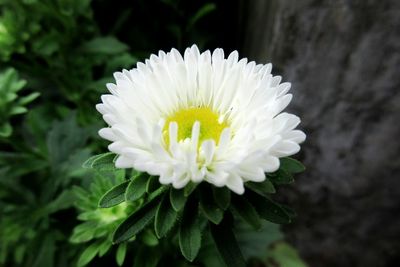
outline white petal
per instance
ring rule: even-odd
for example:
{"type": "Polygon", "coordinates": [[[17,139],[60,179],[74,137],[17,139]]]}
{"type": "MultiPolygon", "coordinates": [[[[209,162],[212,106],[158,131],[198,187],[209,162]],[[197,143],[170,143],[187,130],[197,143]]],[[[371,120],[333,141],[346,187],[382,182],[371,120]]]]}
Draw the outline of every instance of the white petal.
{"type": "Polygon", "coordinates": [[[215,141],[213,140],[207,140],[203,142],[201,148],[203,157],[204,155],[205,161],[205,165],[209,165],[211,162],[213,158],[215,150],[215,141]]]}
{"type": "Polygon", "coordinates": [[[231,190],[236,193],[240,195],[244,193],[244,185],[243,181],[239,175],[235,174],[230,174],[228,178],[227,179],[226,186],[231,190]]]}
{"type": "Polygon", "coordinates": [[[119,156],[116,161],[115,164],[117,168],[132,168],[134,165],[134,161],[127,157],[121,156],[119,156]]]}
{"type": "Polygon", "coordinates": [[[103,128],[98,131],[100,132],[98,132],[101,137],[110,141],[116,141],[117,139],[117,138],[114,133],[112,129],[110,128],[103,128]]]}

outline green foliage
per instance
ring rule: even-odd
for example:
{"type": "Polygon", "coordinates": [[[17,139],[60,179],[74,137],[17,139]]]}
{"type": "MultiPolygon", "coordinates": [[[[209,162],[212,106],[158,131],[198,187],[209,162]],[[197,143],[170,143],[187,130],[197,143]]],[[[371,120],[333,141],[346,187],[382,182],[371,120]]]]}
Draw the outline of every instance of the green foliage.
{"type": "Polygon", "coordinates": [[[186,205],[183,215],[183,218],[179,228],[179,244],[182,254],[187,260],[192,261],[196,258],[201,246],[201,231],[197,214],[197,208],[196,204],[189,203],[193,205],[186,205]]]}
{"type": "Polygon", "coordinates": [[[155,223],[154,227],[158,238],[162,238],[163,237],[169,232],[176,222],[178,213],[173,209],[169,200],[168,195],[165,195],[160,203],[156,212],[155,219],[155,223]]]}
{"type": "Polygon", "coordinates": [[[129,240],[142,231],[151,221],[154,217],[156,213],[157,207],[157,199],[153,199],[153,200],[143,206],[121,223],[115,231],[113,238],[113,243],[118,243],[129,240]]]}
{"type": "Polygon", "coordinates": [[[187,199],[184,195],[184,194],[183,190],[178,190],[171,188],[170,193],[170,201],[172,206],[174,210],[178,212],[178,211],[182,210],[185,204],[187,199]]]}
{"type": "Polygon", "coordinates": [[[125,201],[125,191],[129,183],[129,181],[124,181],[124,182],[120,184],[113,187],[104,194],[99,201],[99,207],[102,208],[107,208],[115,206],[125,201]]]}
{"type": "MultiPolygon", "coordinates": [[[[99,207],[112,207],[126,203],[137,203],[137,207],[117,226],[113,236],[113,242],[118,243],[135,239],[138,235],[142,235],[142,241],[149,246],[157,246],[164,237],[176,237],[182,254],[190,262],[195,260],[200,250],[202,241],[202,234],[210,232],[223,261],[228,265],[243,266],[245,261],[238,243],[234,234],[234,225],[230,222],[233,215],[240,218],[249,225],[257,230],[261,229],[263,225],[262,219],[272,222],[281,224],[290,223],[295,216],[294,212],[289,208],[272,200],[269,195],[275,192],[275,186],[268,179],[261,183],[246,183],[247,190],[243,196],[233,195],[226,189],[213,187],[204,183],[200,184],[193,183],[184,189],[180,190],[161,185],[157,181],[157,177],[150,176],[136,171],[129,181],[122,180],[100,196],[99,207]],[[209,227],[204,227],[209,221],[209,227]],[[224,225],[218,228],[214,225],[224,225]],[[154,222],[153,227],[149,226],[154,222]]],[[[102,169],[101,166],[108,166],[115,161],[115,156],[107,153],[92,157],[83,165],[101,172],[108,172],[108,168],[102,169]]],[[[273,174],[281,181],[280,174],[282,168],[273,174]]],[[[286,162],[291,162],[291,159],[286,159],[286,162]]],[[[296,163],[297,167],[301,166],[296,163]]]]}
{"type": "Polygon", "coordinates": [[[211,233],[217,248],[223,260],[227,266],[231,266],[244,267],[246,266],[244,258],[240,249],[237,241],[232,230],[231,222],[229,222],[229,218],[227,218],[219,225],[210,225],[211,233]]]}
{"type": "Polygon", "coordinates": [[[16,94],[26,85],[26,81],[18,79],[18,72],[14,69],[10,68],[5,70],[0,73],[0,137],[9,137],[12,132],[12,127],[8,119],[12,116],[25,113],[29,110],[24,106],[36,99],[39,95],[39,93],[35,92],[22,97],[20,97],[16,94]]]}
{"type": "Polygon", "coordinates": [[[74,180],[82,178],[86,174],[78,169],[83,159],[89,157],[89,152],[85,147],[87,140],[87,129],[77,126],[74,114],[69,114],[65,119],[51,123],[45,121],[37,122],[36,118],[43,115],[43,109],[31,110],[30,115],[24,123],[26,136],[21,137],[20,142],[9,144],[14,148],[12,152],[1,151],[0,156],[0,205],[2,212],[0,219],[0,263],[5,265],[9,262],[15,262],[29,266],[55,266],[60,258],[55,258],[56,253],[63,254],[66,259],[70,258],[76,249],[72,248],[67,251],[62,250],[68,246],[66,242],[58,244],[57,240],[67,240],[69,236],[58,226],[61,222],[57,215],[72,207],[74,199],[73,194],[69,187],[74,180]],[[67,127],[68,138],[64,134],[67,127]],[[24,145],[29,142],[30,146],[24,145]]]}
{"type": "Polygon", "coordinates": [[[133,177],[131,181],[127,187],[125,194],[125,199],[128,201],[134,201],[140,199],[146,192],[146,188],[148,176],[145,174],[141,174],[134,177],[133,177]]]}
{"type": "Polygon", "coordinates": [[[291,246],[285,242],[277,242],[277,243],[270,247],[270,248],[267,253],[267,262],[273,266],[288,267],[307,267],[307,266],[300,257],[296,250],[291,246]]]}
{"type": "Polygon", "coordinates": [[[213,192],[213,197],[215,202],[221,209],[225,210],[229,207],[231,199],[231,191],[227,188],[220,188],[214,187],[212,188],[213,192]]]}
{"type": "MultiPolygon", "coordinates": [[[[124,170],[119,170],[108,174],[106,173],[96,174],[88,189],[76,186],[74,188],[74,192],[76,200],[75,205],[80,212],[77,218],[83,222],[74,228],[70,240],[73,243],[79,243],[92,242],[82,253],[78,261],[78,266],[83,266],[89,263],[97,255],[101,257],[107,253],[111,248],[112,236],[114,230],[118,225],[123,220],[140,204],[120,202],[124,200],[123,194],[126,186],[122,190],[122,200],[117,203],[114,193],[120,189],[121,185],[126,185],[124,170]],[[104,208],[97,207],[99,202],[104,202],[104,208]]],[[[116,250],[116,260],[118,264],[123,261],[127,247],[116,250]]]]}

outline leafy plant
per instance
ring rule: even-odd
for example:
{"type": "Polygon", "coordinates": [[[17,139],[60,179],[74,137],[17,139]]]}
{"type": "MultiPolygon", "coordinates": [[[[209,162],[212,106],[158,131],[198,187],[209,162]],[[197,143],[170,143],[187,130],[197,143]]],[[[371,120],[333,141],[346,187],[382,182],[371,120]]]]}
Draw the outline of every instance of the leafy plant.
{"type": "Polygon", "coordinates": [[[0,95],[2,96],[0,99],[0,137],[6,138],[10,136],[12,132],[12,127],[9,121],[9,117],[16,115],[25,113],[29,110],[24,106],[36,99],[39,95],[39,93],[35,92],[22,97],[19,97],[17,93],[25,87],[26,81],[19,79],[17,71],[15,69],[9,68],[0,73],[0,95]]]}
{"type": "MultiPolygon", "coordinates": [[[[96,174],[88,190],[76,186],[73,191],[76,198],[75,206],[80,212],[78,219],[83,222],[75,227],[72,235],[69,240],[73,243],[86,243],[90,242],[83,251],[77,263],[78,266],[83,266],[87,264],[97,255],[100,257],[107,253],[111,249],[112,243],[112,233],[114,229],[136,206],[124,202],[112,207],[103,209],[98,207],[99,200],[105,192],[114,185],[125,181],[125,172],[121,170],[107,176],[96,174]]],[[[120,244],[116,252],[116,260],[119,267],[123,264],[125,257],[127,248],[127,244],[120,244]]]]}
{"type": "MultiPolygon", "coordinates": [[[[135,175],[129,182],[124,181],[112,188],[103,195],[100,201],[100,206],[107,208],[114,207],[123,203],[143,199],[142,203],[126,218],[117,227],[113,236],[113,243],[120,243],[134,238],[149,225],[153,224],[154,231],[159,239],[169,236],[169,238],[176,236],[179,242],[179,246],[182,254],[190,263],[196,259],[202,245],[202,235],[211,235],[224,262],[229,266],[245,266],[245,259],[233,231],[234,227],[233,218],[238,217],[256,230],[261,228],[263,224],[262,219],[275,223],[283,224],[288,223],[295,217],[295,213],[285,205],[281,205],[271,199],[269,195],[275,192],[275,186],[293,182],[292,174],[305,170],[302,164],[293,159],[284,157],[281,161],[281,167],[277,172],[269,174],[262,186],[255,186],[251,183],[246,184],[247,190],[243,196],[233,195],[227,188],[215,188],[205,184],[193,184],[181,190],[176,190],[171,187],[158,184],[156,177],[151,177],[144,173],[135,175]]],[[[115,156],[111,152],[91,157],[83,166],[100,170],[106,166],[112,168],[115,156]]]]}

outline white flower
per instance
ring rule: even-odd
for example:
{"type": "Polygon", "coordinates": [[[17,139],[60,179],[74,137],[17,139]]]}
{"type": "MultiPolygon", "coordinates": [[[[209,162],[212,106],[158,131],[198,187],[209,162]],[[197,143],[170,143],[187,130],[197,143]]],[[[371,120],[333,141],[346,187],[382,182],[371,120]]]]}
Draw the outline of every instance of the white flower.
{"type": "Polygon", "coordinates": [[[187,48],[183,57],[175,48],[167,53],[160,51],[158,55],[152,55],[144,63],[138,63],[136,68],[114,73],[116,84],[106,84],[111,94],[102,95],[102,104],[98,104],[97,108],[109,126],[99,131],[100,136],[112,142],[109,146],[109,150],[119,155],[115,165],[120,168],[132,168],[158,176],[161,184],[171,184],[176,188],[182,188],[190,182],[206,181],[219,187],[225,186],[239,194],[244,193],[244,181],[262,182],[266,179],[265,172],[275,172],[279,167],[279,157],[293,155],[300,150],[299,144],[305,140],[305,134],[295,128],[301,120],[295,115],[281,112],[291,101],[292,95],[287,93],[290,88],[290,83],[281,83],[281,77],[271,75],[272,64],[258,65],[245,59],[238,60],[238,54],[235,50],[225,60],[222,48],[201,53],[194,44],[191,48],[187,48]]]}

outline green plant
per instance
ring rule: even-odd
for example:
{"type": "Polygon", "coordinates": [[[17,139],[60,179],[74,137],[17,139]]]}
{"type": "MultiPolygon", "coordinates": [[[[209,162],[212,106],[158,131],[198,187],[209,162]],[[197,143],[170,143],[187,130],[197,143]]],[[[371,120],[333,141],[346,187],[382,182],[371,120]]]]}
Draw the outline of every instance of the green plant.
{"type": "Polygon", "coordinates": [[[0,95],[2,96],[0,99],[0,137],[9,137],[12,133],[12,127],[9,121],[10,117],[20,114],[26,113],[29,110],[24,106],[36,99],[39,95],[39,93],[35,92],[22,97],[19,97],[17,93],[23,89],[27,81],[19,79],[17,71],[15,69],[9,68],[0,73],[0,95]]]}

